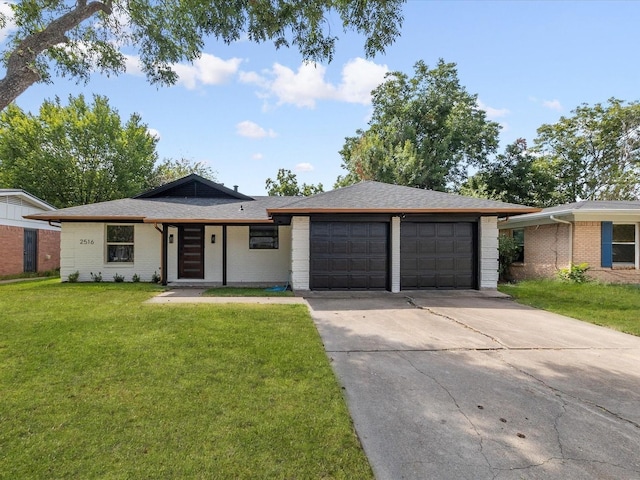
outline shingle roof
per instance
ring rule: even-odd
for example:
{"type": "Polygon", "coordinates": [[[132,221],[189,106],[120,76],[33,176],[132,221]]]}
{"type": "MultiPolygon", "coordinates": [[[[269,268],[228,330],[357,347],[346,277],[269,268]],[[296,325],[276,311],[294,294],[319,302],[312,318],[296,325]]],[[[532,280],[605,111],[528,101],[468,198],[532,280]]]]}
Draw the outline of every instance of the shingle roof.
{"type": "Polygon", "coordinates": [[[291,201],[289,197],[273,197],[263,196],[248,200],[217,199],[199,198],[175,198],[147,199],[130,198],[62,209],[48,214],[38,214],[30,217],[38,219],[62,221],[83,220],[110,221],[127,220],[132,221],[185,223],[190,222],[217,223],[270,222],[267,210],[291,201]]]}
{"type": "Polygon", "coordinates": [[[452,212],[456,211],[465,212],[492,213],[524,213],[540,211],[539,209],[525,206],[484,199],[463,196],[430,190],[394,185],[371,181],[365,181],[350,186],[318,194],[308,197],[294,200],[287,205],[271,209],[270,213],[295,213],[329,211],[336,212],[418,212],[425,213],[452,212]]]}
{"type": "Polygon", "coordinates": [[[62,209],[48,214],[39,214],[28,217],[46,220],[66,221],[79,220],[112,221],[138,221],[164,223],[234,223],[269,222],[271,214],[300,214],[320,212],[349,213],[442,213],[460,212],[469,213],[514,214],[540,211],[539,209],[496,201],[469,197],[434,191],[369,181],[303,198],[295,197],[262,196],[247,200],[226,198],[194,198],[190,197],[144,198],[136,197],[62,209]]]}

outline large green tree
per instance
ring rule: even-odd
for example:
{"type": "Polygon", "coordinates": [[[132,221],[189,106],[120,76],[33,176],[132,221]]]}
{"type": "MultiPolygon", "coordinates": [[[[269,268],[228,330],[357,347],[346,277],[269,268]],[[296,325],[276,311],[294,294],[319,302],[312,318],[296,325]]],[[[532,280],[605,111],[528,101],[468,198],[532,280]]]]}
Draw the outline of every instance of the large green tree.
{"type": "Polygon", "coordinates": [[[495,159],[481,167],[475,175],[471,177],[461,186],[459,193],[470,196],[493,199],[501,201],[544,208],[557,204],[559,200],[557,193],[558,182],[553,167],[546,160],[531,153],[524,139],[519,139],[507,146],[503,154],[497,155],[495,159]]]}
{"type": "Polygon", "coordinates": [[[291,170],[283,169],[279,169],[275,181],[268,177],[265,183],[266,183],[266,188],[269,196],[308,196],[323,192],[323,187],[322,182],[316,185],[303,183],[302,185],[299,185],[296,175],[291,172],[291,170]]]}
{"type": "Polygon", "coordinates": [[[95,96],[89,104],[82,95],[78,97],[69,97],[69,104],[63,106],[59,98],[44,102],[37,115],[26,113],[13,104],[0,113],[0,186],[24,189],[57,207],[62,207],[99,202],[131,196],[148,188],[148,179],[152,178],[157,157],[155,146],[157,141],[136,113],[124,123],[105,97],[95,96]]]}
{"type": "Polygon", "coordinates": [[[216,181],[217,174],[212,168],[202,161],[196,161],[184,158],[176,160],[170,158],[166,158],[156,165],[152,176],[148,182],[148,187],[156,187],[181,178],[194,173],[209,180],[216,181]]]}
{"type": "MultiPolygon", "coordinates": [[[[181,61],[192,61],[200,56],[206,37],[212,37],[230,43],[245,36],[252,42],[272,41],[277,48],[295,46],[306,60],[323,61],[333,59],[338,30],[353,30],[365,36],[365,53],[369,56],[385,49],[400,33],[403,0],[316,0],[312,1],[290,0],[20,0],[9,4],[13,12],[13,22],[17,27],[3,52],[7,75],[0,82],[0,109],[4,108],[36,81],[51,81],[52,72],[86,81],[93,72],[116,74],[125,70],[124,49],[131,47],[139,54],[142,68],[149,81],[154,84],[174,84],[178,78],[171,65],[181,61]]],[[[0,15],[0,24],[5,25],[8,19],[0,15]]]]}
{"type": "Polygon", "coordinates": [[[535,144],[537,150],[554,169],[559,182],[558,192],[563,202],[573,202],[579,200],[624,200],[640,198],[640,103],[636,102],[626,103],[613,97],[604,105],[599,103],[592,106],[584,104],[572,111],[571,117],[561,117],[557,123],[544,125],[539,128],[535,144]]]}
{"type": "Polygon", "coordinates": [[[499,124],[488,120],[484,111],[479,108],[476,95],[468,93],[459,81],[455,64],[440,60],[435,68],[429,68],[422,60],[415,64],[413,78],[401,72],[388,73],[385,81],[372,92],[373,113],[367,130],[358,130],[355,136],[346,138],[344,146],[340,152],[347,175],[338,179],[337,186],[353,183],[362,179],[440,190],[457,187],[466,179],[468,166],[483,164],[498,145],[499,124]]]}

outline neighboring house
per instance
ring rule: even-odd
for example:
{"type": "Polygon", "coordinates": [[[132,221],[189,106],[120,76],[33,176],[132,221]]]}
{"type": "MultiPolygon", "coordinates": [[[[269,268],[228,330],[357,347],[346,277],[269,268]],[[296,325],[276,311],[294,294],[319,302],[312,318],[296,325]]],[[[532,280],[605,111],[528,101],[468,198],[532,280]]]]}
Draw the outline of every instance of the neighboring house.
{"type": "Polygon", "coordinates": [[[375,182],[365,182],[308,197],[250,197],[195,175],[191,175],[132,198],[63,209],[51,213],[32,215],[32,219],[53,220],[62,223],[62,280],[77,271],[80,281],[91,281],[91,273],[101,273],[104,280],[112,280],[117,273],[128,281],[135,275],[148,282],[156,272],[164,284],[237,285],[284,285],[288,281],[294,290],[327,290],[338,289],[399,291],[427,288],[467,289],[495,289],[497,285],[497,217],[539,211],[529,207],[375,182]]]}
{"type": "Polygon", "coordinates": [[[587,275],[602,281],[620,283],[640,283],[640,249],[639,245],[640,211],[640,201],[582,201],[545,209],[539,212],[510,218],[497,224],[502,233],[513,235],[518,240],[522,247],[521,257],[510,268],[511,277],[515,280],[543,277],[553,277],[558,269],[566,268],[573,264],[587,263],[590,268],[587,275]]]}
{"type": "Polygon", "coordinates": [[[42,272],[57,269],[60,265],[60,226],[31,219],[25,219],[23,216],[46,212],[54,212],[55,208],[34,196],[20,189],[0,189],[0,243],[3,251],[0,260],[0,276],[13,275],[25,272],[42,272]]]}

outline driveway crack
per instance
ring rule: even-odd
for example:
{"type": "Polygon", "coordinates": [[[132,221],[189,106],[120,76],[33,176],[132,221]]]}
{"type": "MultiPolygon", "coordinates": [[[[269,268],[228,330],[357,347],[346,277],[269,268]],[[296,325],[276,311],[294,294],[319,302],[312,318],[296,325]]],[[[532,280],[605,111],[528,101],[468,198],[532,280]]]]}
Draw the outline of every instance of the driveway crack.
{"type": "MultiPolygon", "coordinates": [[[[408,358],[400,352],[397,354],[404,360],[416,371],[423,376],[429,379],[436,384],[446,393],[453,403],[460,414],[464,417],[475,433],[478,438],[479,446],[479,450],[487,465],[491,470],[492,472],[495,471],[484,451],[483,437],[479,430],[462,408],[450,390],[435,377],[420,369],[408,358]]],[[[494,479],[497,477],[494,474],[494,479]]]]}
{"type": "MultiPolygon", "coordinates": [[[[554,387],[545,382],[543,379],[537,377],[531,373],[511,363],[502,357],[499,351],[496,351],[500,357],[501,361],[514,370],[532,379],[554,393],[557,396],[561,399],[564,396],[571,398],[581,403],[594,407],[615,418],[636,428],[640,429],[640,423],[625,417],[618,413],[613,411],[602,405],[569,393],[554,387]]],[[[563,400],[565,407],[567,403],[563,400]]]]}
{"type": "Polygon", "coordinates": [[[433,310],[428,307],[420,305],[416,303],[414,298],[406,296],[407,302],[411,305],[418,309],[424,310],[432,314],[432,315],[440,317],[453,322],[463,327],[487,338],[496,343],[505,349],[510,348],[499,340],[499,339],[479,330],[455,318],[438,312],[433,310]]]}

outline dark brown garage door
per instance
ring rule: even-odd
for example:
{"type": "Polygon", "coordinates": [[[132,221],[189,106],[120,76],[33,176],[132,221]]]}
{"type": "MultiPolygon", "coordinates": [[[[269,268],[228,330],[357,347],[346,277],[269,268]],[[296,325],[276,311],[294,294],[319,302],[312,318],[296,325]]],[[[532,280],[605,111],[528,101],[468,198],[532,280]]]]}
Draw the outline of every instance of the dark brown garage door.
{"type": "Polygon", "coordinates": [[[373,289],[386,290],[388,286],[388,262],[389,224],[382,222],[315,222],[311,222],[310,242],[310,289],[315,290],[346,290],[350,289],[365,290],[373,289]]]}
{"type": "Polygon", "coordinates": [[[476,224],[471,222],[431,223],[401,222],[401,289],[405,290],[418,289],[471,289],[476,288],[476,224]]]}

